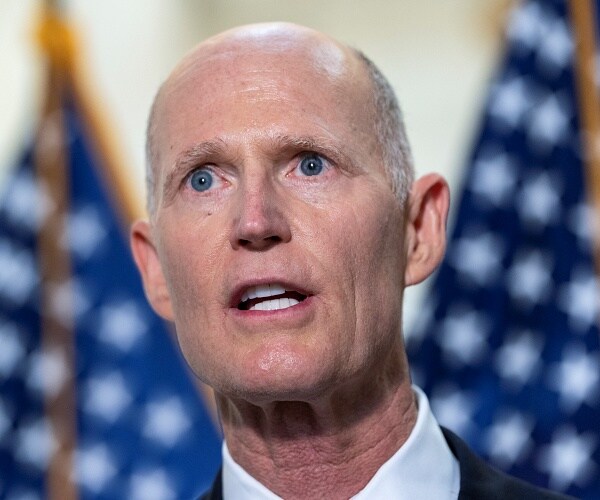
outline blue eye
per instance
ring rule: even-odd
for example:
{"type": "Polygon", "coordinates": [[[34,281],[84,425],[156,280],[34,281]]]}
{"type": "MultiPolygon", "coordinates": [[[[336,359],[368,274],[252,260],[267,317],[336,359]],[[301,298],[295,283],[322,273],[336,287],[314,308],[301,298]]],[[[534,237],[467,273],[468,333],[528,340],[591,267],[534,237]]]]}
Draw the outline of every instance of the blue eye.
{"type": "Polygon", "coordinates": [[[208,190],[212,186],[213,182],[213,174],[209,170],[205,169],[198,169],[191,174],[190,179],[190,184],[193,189],[199,192],[203,192],[208,190]]]}
{"type": "Polygon", "coordinates": [[[319,174],[323,171],[324,167],[323,161],[320,156],[314,154],[305,157],[301,160],[300,165],[300,169],[304,175],[309,176],[314,176],[319,174]]]}

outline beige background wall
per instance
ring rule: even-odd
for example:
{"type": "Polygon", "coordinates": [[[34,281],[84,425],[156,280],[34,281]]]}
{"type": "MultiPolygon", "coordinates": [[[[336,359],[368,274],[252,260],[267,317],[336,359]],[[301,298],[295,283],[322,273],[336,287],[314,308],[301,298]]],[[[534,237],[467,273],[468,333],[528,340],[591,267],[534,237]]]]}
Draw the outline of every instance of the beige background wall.
{"type": "MultiPolygon", "coordinates": [[[[460,183],[460,170],[476,129],[489,78],[495,67],[502,42],[502,30],[513,0],[133,0],[62,0],[79,32],[95,92],[101,97],[103,112],[109,118],[126,164],[127,175],[142,197],[143,155],[145,119],[155,90],[181,55],[201,39],[236,25],[260,21],[283,20],[301,23],[328,33],[365,51],[382,69],[396,89],[403,108],[419,174],[434,170],[448,177],[454,194],[460,183]]],[[[40,4],[39,0],[0,0],[0,186],[8,169],[25,143],[37,116],[43,82],[40,62],[33,35],[40,4]]],[[[407,322],[411,322],[421,296],[418,291],[409,294],[406,310],[407,322]]]]}

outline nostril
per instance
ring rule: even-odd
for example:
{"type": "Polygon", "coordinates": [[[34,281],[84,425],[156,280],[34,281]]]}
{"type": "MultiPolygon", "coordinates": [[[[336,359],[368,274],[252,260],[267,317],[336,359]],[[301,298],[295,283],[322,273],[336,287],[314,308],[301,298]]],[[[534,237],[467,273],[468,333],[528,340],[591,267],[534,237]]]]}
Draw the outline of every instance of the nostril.
{"type": "Polygon", "coordinates": [[[265,207],[257,214],[250,211],[246,211],[232,221],[233,225],[231,228],[229,241],[233,249],[242,248],[256,250],[264,250],[272,246],[291,240],[291,229],[285,216],[271,207],[268,211],[265,207]]]}
{"type": "Polygon", "coordinates": [[[241,247],[248,247],[250,246],[258,248],[265,248],[274,244],[280,243],[282,240],[281,236],[273,235],[254,240],[244,239],[239,239],[237,244],[241,247]]]}

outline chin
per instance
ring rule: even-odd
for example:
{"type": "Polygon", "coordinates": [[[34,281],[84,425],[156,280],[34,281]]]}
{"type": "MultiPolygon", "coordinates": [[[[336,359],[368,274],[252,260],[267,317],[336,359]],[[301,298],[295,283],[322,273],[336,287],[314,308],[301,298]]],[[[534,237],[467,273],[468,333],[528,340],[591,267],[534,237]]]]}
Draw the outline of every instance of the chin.
{"type": "Polygon", "coordinates": [[[302,401],[306,402],[315,401],[323,397],[326,388],[331,388],[332,382],[324,373],[320,373],[314,366],[283,366],[279,365],[263,369],[253,370],[249,372],[238,372],[234,374],[216,390],[224,396],[234,399],[240,399],[256,405],[259,405],[283,401],[302,401]]]}
{"type": "Polygon", "coordinates": [[[299,336],[292,338],[287,334],[276,338],[272,338],[267,342],[262,341],[252,345],[220,352],[218,356],[210,357],[206,351],[200,355],[192,350],[195,356],[188,360],[197,376],[222,396],[260,404],[276,401],[313,401],[322,397],[327,390],[335,386],[348,368],[330,347],[323,348],[323,342],[301,340],[299,336]]]}

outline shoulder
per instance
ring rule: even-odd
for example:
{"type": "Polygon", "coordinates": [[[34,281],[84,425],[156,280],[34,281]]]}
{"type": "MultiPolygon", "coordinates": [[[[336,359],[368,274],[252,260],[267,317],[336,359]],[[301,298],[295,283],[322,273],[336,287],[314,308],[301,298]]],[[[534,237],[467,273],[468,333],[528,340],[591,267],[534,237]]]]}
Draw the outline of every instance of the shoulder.
{"type": "Polygon", "coordinates": [[[443,433],[449,446],[459,463],[460,469],[460,489],[459,500],[491,499],[514,500],[564,500],[572,498],[537,487],[501,472],[488,464],[476,455],[465,442],[448,429],[442,428],[443,433]]]}

